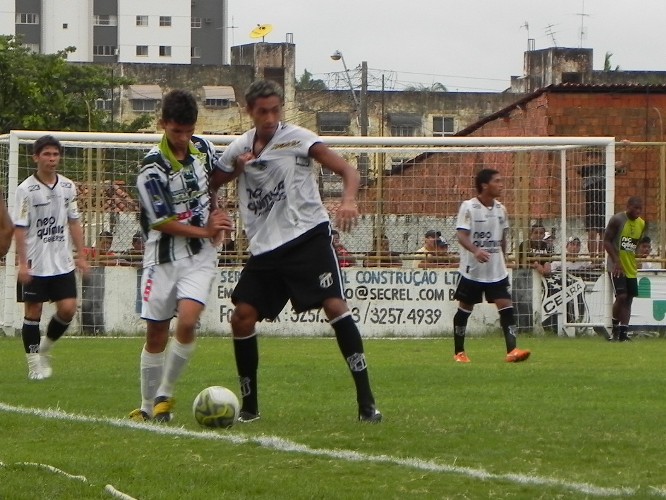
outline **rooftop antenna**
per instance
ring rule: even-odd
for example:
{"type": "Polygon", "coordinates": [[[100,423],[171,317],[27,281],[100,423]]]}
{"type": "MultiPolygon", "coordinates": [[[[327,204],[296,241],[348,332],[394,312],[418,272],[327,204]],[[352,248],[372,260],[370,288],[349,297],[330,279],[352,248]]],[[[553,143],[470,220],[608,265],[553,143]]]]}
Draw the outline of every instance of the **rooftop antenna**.
{"type": "Polygon", "coordinates": [[[530,46],[530,42],[529,25],[528,21],[525,21],[523,25],[520,26],[520,29],[525,29],[527,33],[527,41],[528,39],[527,49],[528,51],[533,50],[533,46],[531,50],[530,46]]]}
{"type": "Polygon", "coordinates": [[[266,41],[265,40],[265,36],[271,32],[273,28],[271,24],[257,24],[257,27],[253,29],[250,33],[250,38],[262,38],[262,42],[266,41]]]}
{"type": "Polygon", "coordinates": [[[235,39],[234,34],[235,36],[235,31],[233,31],[239,27],[234,24],[234,18],[232,15],[231,20],[231,25],[226,27],[227,29],[231,30],[231,44],[232,46],[235,45],[235,39]]]}
{"type": "Polygon", "coordinates": [[[586,30],[584,24],[585,17],[589,17],[589,15],[585,13],[585,2],[586,1],[582,0],[582,9],[581,13],[577,14],[581,17],[580,36],[579,48],[583,48],[583,40],[586,36],[586,30]]]}
{"type": "Polygon", "coordinates": [[[555,34],[552,29],[555,26],[551,24],[547,26],[546,27],[546,35],[551,37],[553,47],[557,47],[557,43],[555,38],[555,34]]]}

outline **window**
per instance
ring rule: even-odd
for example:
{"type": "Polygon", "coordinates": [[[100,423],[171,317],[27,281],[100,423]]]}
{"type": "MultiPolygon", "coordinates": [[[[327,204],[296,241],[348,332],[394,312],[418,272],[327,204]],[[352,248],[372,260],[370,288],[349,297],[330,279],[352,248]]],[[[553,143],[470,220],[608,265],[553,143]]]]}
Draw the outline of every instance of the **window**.
{"type": "Polygon", "coordinates": [[[562,83],[580,84],[583,83],[583,74],[579,72],[563,72],[562,75],[562,83]]]}
{"type": "Polygon", "coordinates": [[[136,18],[136,26],[142,26],[147,27],[148,25],[148,16],[144,15],[137,15],[136,18]]]}
{"type": "Polygon", "coordinates": [[[192,17],[191,20],[191,28],[201,28],[202,26],[202,18],[198,17],[192,17]]]}
{"type": "Polygon", "coordinates": [[[16,24],[39,24],[39,15],[35,13],[16,13],[16,24]]]}
{"type": "Polygon", "coordinates": [[[140,45],[136,46],[136,55],[138,56],[147,57],[148,55],[148,46],[143,45],[140,45]]]}
{"type": "Polygon", "coordinates": [[[444,116],[432,116],[432,125],[433,137],[439,137],[453,135],[455,132],[455,121],[454,117],[444,116]]]}
{"type": "Polygon", "coordinates": [[[96,26],[117,26],[117,17],[114,15],[95,15],[93,19],[93,24],[96,26]]]}
{"type": "Polygon", "coordinates": [[[155,112],[156,108],[159,101],[152,100],[138,99],[131,100],[132,106],[132,110],[139,113],[150,112],[155,112]]]}
{"type": "Polygon", "coordinates": [[[191,58],[200,58],[201,56],[201,51],[200,47],[192,46],[191,49],[191,58]]]}
{"type": "Polygon", "coordinates": [[[111,111],[112,109],[112,99],[98,98],[95,102],[95,108],[96,110],[105,111],[111,111]]]}
{"type": "Polygon", "coordinates": [[[160,16],[159,21],[159,26],[162,27],[170,27],[172,24],[172,20],[171,16],[160,16]]]}
{"type": "Polygon", "coordinates": [[[36,54],[38,54],[40,51],[40,46],[39,44],[31,43],[27,43],[23,44],[23,46],[32,52],[36,54]]]}
{"type": "Polygon", "coordinates": [[[160,46],[159,49],[159,56],[162,57],[170,57],[171,55],[171,46],[160,46]]]}
{"type": "Polygon", "coordinates": [[[421,124],[421,115],[414,113],[389,113],[390,132],[393,137],[410,137],[420,134],[421,124]]]}
{"type": "Polygon", "coordinates": [[[204,96],[204,106],[216,108],[226,108],[230,107],[232,102],[235,102],[235,92],[232,86],[203,86],[204,96]]]}
{"type": "Polygon", "coordinates": [[[69,24],[65,23],[62,25],[63,29],[68,29],[68,25],[69,24]]]}
{"type": "Polygon", "coordinates": [[[117,48],[114,46],[102,45],[93,46],[93,56],[112,56],[117,55],[117,48]]]}
{"type": "Polygon", "coordinates": [[[349,113],[341,112],[317,112],[317,121],[318,131],[320,135],[348,135],[350,123],[351,121],[349,113]]]}

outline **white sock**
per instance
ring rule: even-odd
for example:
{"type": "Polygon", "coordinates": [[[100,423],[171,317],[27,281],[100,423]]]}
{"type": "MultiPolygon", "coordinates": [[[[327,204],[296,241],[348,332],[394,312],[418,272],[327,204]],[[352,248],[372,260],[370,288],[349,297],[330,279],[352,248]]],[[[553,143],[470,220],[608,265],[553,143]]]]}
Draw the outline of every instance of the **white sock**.
{"type": "Polygon", "coordinates": [[[154,398],[156,397],[158,385],[162,377],[165,356],[165,352],[157,353],[151,353],[147,352],[144,345],[140,358],[140,366],[141,394],[142,398],[141,409],[143,411],[152,417],[154,398]]]}
{"type": "Polygon", "coordinates": [[[27,360],[28,368],[30,372],[41,372],[40,357],[39,353],[27,353],[26,356],[27,360]]]}
{"type": "Polygon", "coordinates": [[[157,395],[170,397],[172,396],[175,383],[178,380],[192,355],[195,347],[195,341],[188,344],[182,344],[176,339],[172,337],[166,350],[165,368],[160,386],[157,391],[157,395]]]}
{"type": "Polygon", "coordinates": [[[41,354],[45,354],[49,352],[52,348],[55,343],[56,342],[49,338],[45,334],[41,339],[39,347],[39,351],[41,354]]]}

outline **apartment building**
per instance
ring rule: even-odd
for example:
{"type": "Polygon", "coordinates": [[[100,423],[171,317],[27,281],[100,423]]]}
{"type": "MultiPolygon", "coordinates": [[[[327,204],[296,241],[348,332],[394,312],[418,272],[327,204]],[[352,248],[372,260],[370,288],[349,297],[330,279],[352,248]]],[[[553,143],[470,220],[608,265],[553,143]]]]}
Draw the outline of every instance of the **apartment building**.
{"type": "Polygon", "coordinates": [[[28,0],[0,0],[0,34],[20,36],[25,44],[36,52],[48,54],[73,46],[76,50],[67,59],[73,62],[220,65],[228,64],[227,15],[227,0],[28,0]]]}

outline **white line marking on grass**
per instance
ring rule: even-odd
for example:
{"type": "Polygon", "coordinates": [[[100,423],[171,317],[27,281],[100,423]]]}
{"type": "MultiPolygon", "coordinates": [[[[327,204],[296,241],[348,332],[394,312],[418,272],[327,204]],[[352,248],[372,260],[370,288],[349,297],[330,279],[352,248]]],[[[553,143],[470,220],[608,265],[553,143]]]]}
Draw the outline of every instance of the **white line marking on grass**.
{"type": "MultiPolygon", "coordinates": [[[[225,441],[235,444],[258,444],[266,448],[280,451],[301,453],[314,456],[327,457],[356,462],[383,463],[431,472],[450,473],[481,480],[495,480],[521,484],[559,488],[596,496],[634,496],[640,488],[623,487],[619,488],[598,486],[588,483],[573,482],[547,477],[513,473],[499,474],[480,469],[440,464],[432,461],[415,458],[403,458],[387,455],[374,455],[347,450],[325,449],[317,449],[278,437],[266,436],[247,436],[206,430],[193,431],[177,427],[171,427],[149,423],[139,423],[126,419],[102,418],[72,414],[56,409],[43,409],[14,406],[0,402],[0,411],[32,415],[43,418],[88,423],[105,423],[116,427],[140,429],[160,434],[216,441],[225,441]]],[[[657,488],[650,487],[655,493],[660,492],[657,488]]]]}
{"type": "MultiPolygon", "coordinates": [[[[77,480],[85,483],[90,484],[87,478],[81,475],[73,475],[53,466],[46,464],[30,462],[17,462],[13,465],[20,466],[29,466],[47,470],[47,471],[62,475],[69,479],[77,480]]],[[[116,489],[108,483],[103,490],[112,496],[124,500],[138,500],[116,489]]],[[[7,467],[7,465],[0,461],[0,467],[7,467]]]]}
{"type": "Polygon", "coordinates": [[[67,478],[77,480],[88,484],[88,480],[85,476],[77,475],[73,475],[66,472],[53,466],[46,464],[30,462],[18,462],[14,465],[25,466],[31,466],[47,470],[48,471],[65,476],[67,478]]]}
{"type": "Polygon", "coordinates": [[[107,483],[104,490],[113,496],[122,500],[136,500],[135,498],[128,495],[116,489],[111,485],[107,483]]]}

